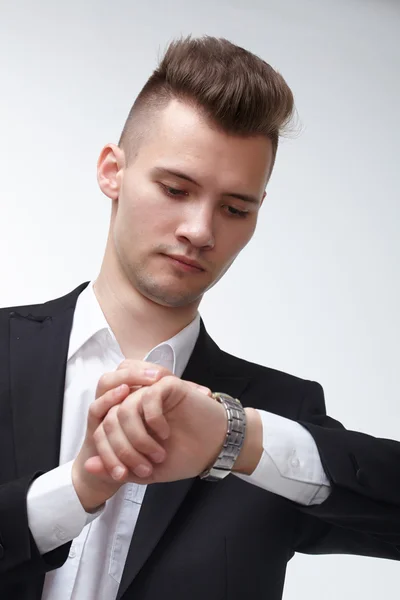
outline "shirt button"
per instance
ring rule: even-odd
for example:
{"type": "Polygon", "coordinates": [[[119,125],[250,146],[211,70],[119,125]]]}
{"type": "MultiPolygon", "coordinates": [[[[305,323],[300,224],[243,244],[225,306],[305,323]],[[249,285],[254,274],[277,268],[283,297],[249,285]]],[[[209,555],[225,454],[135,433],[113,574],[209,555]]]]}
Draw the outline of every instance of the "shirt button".
{"type": "Polygon", "coordinates": [[[366,474],[362,469],[358,469],[356,474],[356,478],[358,482],[361,486],[367,486],[368,484],[368,480],[366,474]]]}
{"type": "Polygon", "coordinates": [[[76,552],[74,548],[72,546],[69,552],[69,558],[75,558],[76,554],[76,552]]]}
{"type": "Polygon", "coordinates": [[[293,468],[295,469],[299,468],[300,464],[299,459],[297,458],[293,458],[290,463],[293,468]]]}

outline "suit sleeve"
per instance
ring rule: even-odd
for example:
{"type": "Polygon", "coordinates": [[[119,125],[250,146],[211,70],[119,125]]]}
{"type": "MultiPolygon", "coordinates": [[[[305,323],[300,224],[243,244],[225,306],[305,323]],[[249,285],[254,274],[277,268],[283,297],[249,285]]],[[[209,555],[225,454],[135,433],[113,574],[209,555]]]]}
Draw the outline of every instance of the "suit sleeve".
{"type": "Polygon", "coordinates": [[[299,519],[299,525],[294,542],[294,550],[313,554],[330,553],[358,554],[400,560],[400,442],[377,438],[363,433],[347,430],[338,422],[326,415],[323,390],[319,384],[307,381],[302,408],[298,419],[301,425],[307,429],[315,440],[324,470],[331,484],[332,490],[327,500],[321,504],[308,507],[298,507],[302,514],[299,519]]]}
{"type": "Polygon", "coordinates": [[[51,552],[41,555],[32,536],[28,526],[27,503],[27,493],[32,482],[40,473],[29,476],[0,485],[0,583],[11,583],[33,575],[40,575],[61,566],[67,559],[70,543],[65,544],[51,552]]]}

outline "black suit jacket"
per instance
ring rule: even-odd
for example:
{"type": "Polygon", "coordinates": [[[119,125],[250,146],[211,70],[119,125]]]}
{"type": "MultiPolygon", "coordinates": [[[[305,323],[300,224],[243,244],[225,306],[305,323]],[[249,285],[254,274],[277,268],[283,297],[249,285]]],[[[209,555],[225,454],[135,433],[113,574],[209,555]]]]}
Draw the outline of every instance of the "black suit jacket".
{"type": "MultiPolygon", "coordinates": [[[[207,334],[202,323],[199,338],[183,377],[240,398],[244,405],[264,409],[300,422],[311,432],[317,444],[324,467],[333,487],[330,497],[321,506],[302,507],[232,476],[217,484],[194,479],[148,486],[130,547],[117,600],[153,600],[163,597],[179,600],[230,600],[267,598],[273,600],[281,598],[287,562],[296,551],[308,553],[350,553],[400,559],[400,443],[345,430],[342,425],[326,416],[322,389],[318,384],[244,361],[221,351],[207,334]]],[[[87,284],[83,284],[66,296],[44,304],[0,310],[0,600],[40,600],[45,572],[63,565],[68,556],[69,543],[41,557],[29,530],[26,505],[27,491],[34,477],[58,466],[66,360],[74,310],[78,296],[87,284]]]]}

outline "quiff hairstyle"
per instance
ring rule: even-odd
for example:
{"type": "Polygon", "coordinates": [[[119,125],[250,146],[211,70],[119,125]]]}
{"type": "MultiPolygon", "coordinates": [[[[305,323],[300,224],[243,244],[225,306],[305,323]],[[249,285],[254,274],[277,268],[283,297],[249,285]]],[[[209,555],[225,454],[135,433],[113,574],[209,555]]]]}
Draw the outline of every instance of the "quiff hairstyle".
{"type": "Polygon", "coordinates": [[[250,52],[224,39],[207,36],[195,39],[190,36],[171,42],[159,64],[144,86],[133,104],[123,129],[119,143],[125,150],[129,158],[141,135],[134,123],[156,111],[163,110],[172,99],[177,99],[192,105],[207,117],[211,125],[228,134],[246,137],[261,135],[271,139],[274,163],[280,137],[293,116],[294,108],[293,94],[281,75],[262,59],[250,52]]]}

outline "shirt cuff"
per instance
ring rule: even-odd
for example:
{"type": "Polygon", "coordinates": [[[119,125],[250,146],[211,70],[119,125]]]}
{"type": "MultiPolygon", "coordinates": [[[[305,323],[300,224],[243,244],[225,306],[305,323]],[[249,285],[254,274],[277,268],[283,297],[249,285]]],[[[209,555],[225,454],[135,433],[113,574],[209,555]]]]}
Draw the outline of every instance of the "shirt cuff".
{"type": "Polygon", "coordinates": [[[73,460],[42,475],[35,479],[28,490],[27,499],[27,510],[29,527],[40,553],[44,554],[68,542],[77,537],[85,526],[99,516],[103,510],[104,506],[93,513],[87,513],[82,506],[74,488],[71,475],[73,460]]]}
{"type": "Polygon", "coordinates": [[[321,504],[329,495],[331,491],[330,484],[322,465],[316,444],[312,436],[303,426],[296,422],[281,416],[258,409],[262,421],[263,433],[263,452],[258,465],[251,475],[245,475],[234,472],[234,475],[246,481],[271,492],[303,505],[321,504]]]}

